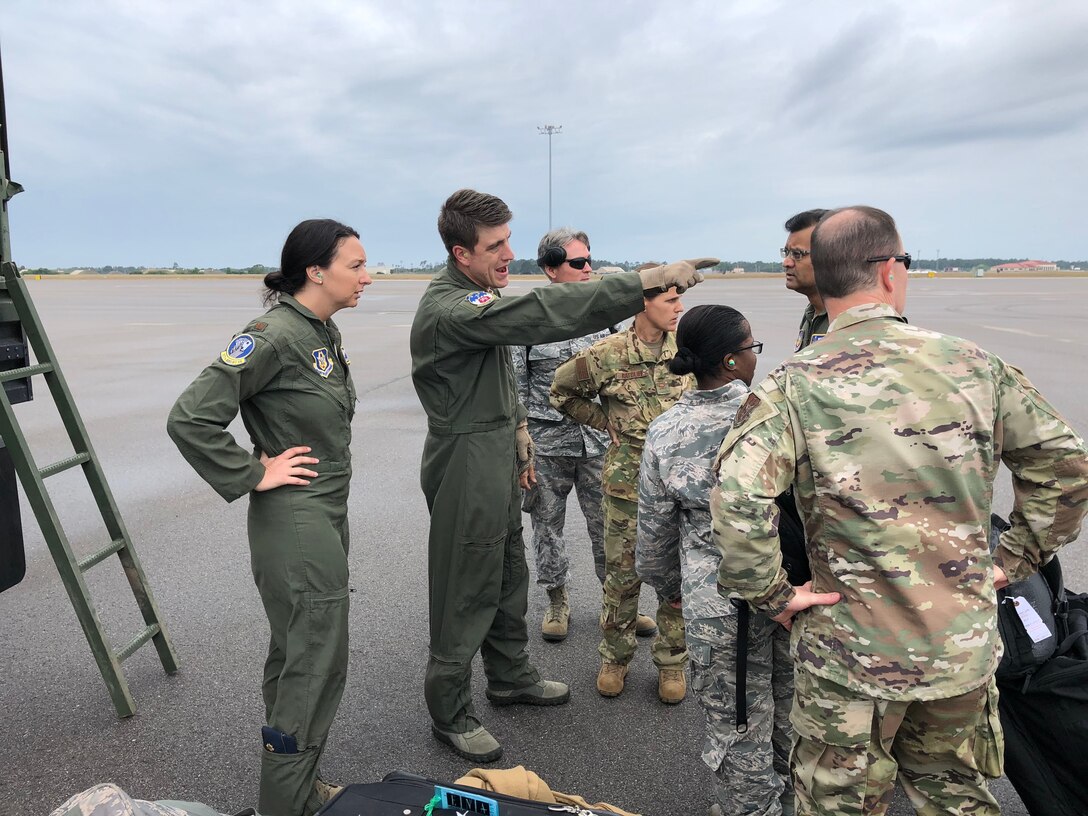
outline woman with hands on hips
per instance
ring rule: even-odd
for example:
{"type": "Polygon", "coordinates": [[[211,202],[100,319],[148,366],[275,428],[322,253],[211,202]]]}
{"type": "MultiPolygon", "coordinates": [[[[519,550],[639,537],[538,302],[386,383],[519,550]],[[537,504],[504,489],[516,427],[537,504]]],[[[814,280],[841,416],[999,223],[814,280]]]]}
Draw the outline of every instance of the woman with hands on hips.
{"type": "Polygon", "coordinates": [[[248,532],[253,576],[267,615],[271,634],[262,686],[267,721],[261,732],[262,762],[258,811],[267,816],[310,816],[336,789],[318,778],[318,763],[345,685],[348,650],[348,517],[351,427],[356,397],[340,333],[331,316],[342,309],[354,307],[371,279],[366,269],[366,254],[355,230],[334,220],[316,219],[297,224],[284,243],[280,269],[265,276],[267,313],[251,321],[181,395],[169,415],[167,431],[187,461],[228,502],[249,493],[248,532]],[[252,444],[252,452],[240,446],[226,428],[240,412],[252,444]]]}

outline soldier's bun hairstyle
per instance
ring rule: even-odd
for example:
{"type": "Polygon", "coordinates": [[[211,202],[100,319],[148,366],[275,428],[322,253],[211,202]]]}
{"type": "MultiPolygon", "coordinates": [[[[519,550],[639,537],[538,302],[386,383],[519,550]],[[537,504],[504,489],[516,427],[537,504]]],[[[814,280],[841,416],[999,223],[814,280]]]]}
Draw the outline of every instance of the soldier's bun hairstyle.
{"type": "Polygon", "coordinates": [[[676,334],[677,352],[668,364],[670,371],[677,375],[694,374],[699,381],[723,368],[726,356],[742,347],[748,338],[749,327],[743,315],[734,308],[723,305],[698,305],[687,311],[681,319],[676,334]]]}
{"type": "Polygon", "coordinates": [[[342,242],[349,237],[359,238],[359,233],[351,227],[331,219],[311,219],[299,223],[288,236],[282,249],[280,268],[267,274],[264,279],[266,290],[264,297],[266,305],[277,301],[282,294],[293,295],[303,288],[307,281],[306,269],[315,265],[325,269],[332,263],[342,242]]]}

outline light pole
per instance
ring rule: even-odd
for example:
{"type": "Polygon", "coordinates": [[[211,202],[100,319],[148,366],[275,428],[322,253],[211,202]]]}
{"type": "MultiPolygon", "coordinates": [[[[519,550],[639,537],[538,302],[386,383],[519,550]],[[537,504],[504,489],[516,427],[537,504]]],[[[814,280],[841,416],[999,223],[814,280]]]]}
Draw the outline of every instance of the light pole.
{"type": "Polygon", "coordinates": [[[561,133],[562,126],[550,125],[538,126],[538,132],[542,135],[547,135],[549,147],[548,160],[548,202],[549,224],[549,232],[552,228],[552,136],[561,133]]]}

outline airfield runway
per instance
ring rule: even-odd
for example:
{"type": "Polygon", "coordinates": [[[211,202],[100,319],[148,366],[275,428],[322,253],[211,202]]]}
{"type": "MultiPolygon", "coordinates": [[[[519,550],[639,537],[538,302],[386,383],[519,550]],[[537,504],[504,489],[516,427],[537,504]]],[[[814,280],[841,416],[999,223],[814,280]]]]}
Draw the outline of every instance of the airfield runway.
{"type": "MultiPolygon", "coordinates": [[[[114,781],[136,797],[194,799],[229,813],[255,803],[262,717],[259,688],[268,632],[250,575],[243,500],[227,506],[183,461],[164,432],[166,415],[176,396],[261,309],[257,279],[35,279],[29,286],[136,545],[178,653],[181,671],[171,678],[162,673],[153,648],[143,648],[123,665],[139,712],[127,721],[117,717],[30,509],[23,505],[28,568],[24,582],[0,595],[0,703],[7,746],[0,761],[0,813],[44,815],[72,794],[101,781],[114,781]]],[[[359,395],[353,442],[351,663],[348,685],[327,748],[323,775],[338,781],[374,781],[395,768],[449,781],[470,767],[432,739],[421,689],[427,654],[426,593],[426,508],[417,479],[426,422],[410,382],[409,327],[425,281],[382,280],[369,287],[356,310],[338,315],[359,395]]],[[[595,692],[598,592],[581,515],[572,502],[566,531],[575,557],[571,636],[562,644],[546,644],[537,635],[545,593],[530,587],[531,654],[545,675],[571,683],[572,702],[556,709],[494,709],[483,699],[482,673],[475,675],[476,703],[486,724],[506,748],[501,767],[521,764],[539,773],[555,789],[609,801],[647,816],[702,815],[711,801],[712,775],[699,759],[703,735],[702,711],[693,699],[669,708],[656,699],[656,675],[643,642],[622,697],[607,701],[595,692]]],[[[914,323],[971,339],[1019,366],[1082,434],[1088,432],[1088,342],[1084,316],[1088,278],[1016,279],[911,279],[907,312],[914,323]]],[[[712,280],[690,291],[684,303],[729,303],[749,317],[755,338],[766,343],[757,379],[792,351],[804,298],[785,290],[781,278],[712,280]]],[[[87,554],[107,541],[82,474],[70,470],[47,483],[78,554],[87,554]]],[[[142,626],[118,562],[111,558],[88,573],[100,614],[115,644],[127,642],[142,626]]],[[[40,467],[72,453],[40,378],[35,401],[16,408],[40,467]]],[[[1084,535],[1062,553],[1068,585],[1088,588],[1084,535]]],[[[1007,815],[1027,814],[1007,780],[993,786],[1007,815]]],[[[1005,472],[995,496],[995,511],[1006,513],[1012,498],[1005,472]]],[[[516,281],[504,294],[523,293],[538,282],[516,281]]],[[[911,813],[900,794],[892,813],[911,813]]],[[[653,606],[647,589],[642,610],[653,606]]]]}

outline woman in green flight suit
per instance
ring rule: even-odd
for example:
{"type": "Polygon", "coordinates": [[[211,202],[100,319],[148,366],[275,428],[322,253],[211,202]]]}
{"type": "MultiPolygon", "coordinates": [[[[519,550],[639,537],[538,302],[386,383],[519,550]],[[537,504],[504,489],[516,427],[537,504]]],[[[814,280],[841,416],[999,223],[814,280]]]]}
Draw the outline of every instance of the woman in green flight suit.
{"type": "Polygon", "coordinates": [[[248,531],[253,575],[270,624],[271,635],[263,686],[267,724],[263,729],[259,812],[268,816],[309,816],[327,799],[331,787],[317,779],[318,762],[345,686],[348,649],[348,504],[351,428],[356,399],[340,334],[330,317],[342,308],[354,307],[370,279],[366,269],[366,255],[355,230],[333,220],[308,220],[295,227],[284,244],[280,269],[264,277],[271,310],[247,325],[181,395],[169,415],[168,432],[187,461],[227,502],[249,493],[248,531]],[[240,411],[253,446],[252,453],[240,447],[226,429],[240,411]]]}

